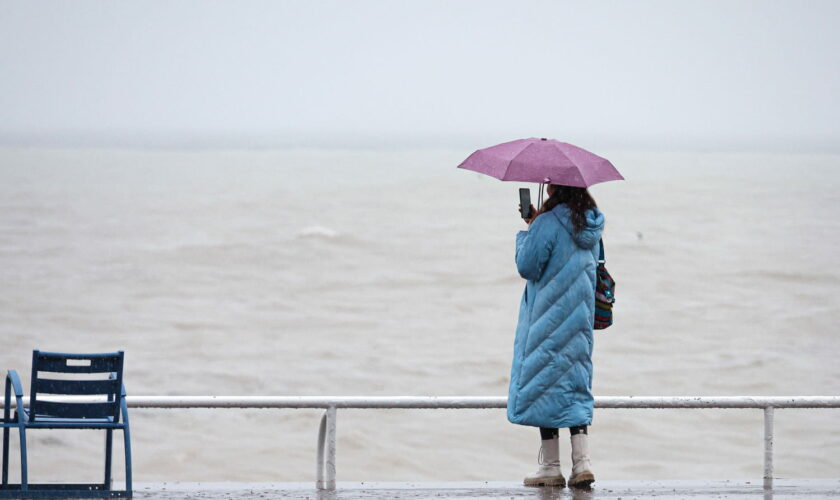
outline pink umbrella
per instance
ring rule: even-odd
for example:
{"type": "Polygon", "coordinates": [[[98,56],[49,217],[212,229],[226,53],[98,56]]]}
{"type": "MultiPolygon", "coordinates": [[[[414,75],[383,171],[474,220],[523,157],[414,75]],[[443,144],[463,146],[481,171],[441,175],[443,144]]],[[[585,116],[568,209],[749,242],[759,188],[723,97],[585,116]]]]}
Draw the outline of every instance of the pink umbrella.
{"type": "Polygon", "coordinates": [[[457,167],[492,176],[504,181],[514,181],[564,185],[580,187],[588,187],[594,184],[614,180],[625,179],[608,160],[571,144],[547,139],[529,138],[503,143],[476,151],[457,167]]]}

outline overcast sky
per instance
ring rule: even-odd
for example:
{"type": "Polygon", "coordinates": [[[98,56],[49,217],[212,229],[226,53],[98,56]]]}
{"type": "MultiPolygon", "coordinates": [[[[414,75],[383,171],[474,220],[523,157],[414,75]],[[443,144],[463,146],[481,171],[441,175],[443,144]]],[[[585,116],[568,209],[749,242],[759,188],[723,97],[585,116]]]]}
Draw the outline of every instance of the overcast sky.
{"type": "Polygon", "coordinates": [[[439,146],[484,145],[522,137],[545,136],[591,146],[694,149],[840,150],[840,1],[633,1],[597,2],[525,1],[155,1],[0,1],[0,144],[172,146],[439,146]]]}

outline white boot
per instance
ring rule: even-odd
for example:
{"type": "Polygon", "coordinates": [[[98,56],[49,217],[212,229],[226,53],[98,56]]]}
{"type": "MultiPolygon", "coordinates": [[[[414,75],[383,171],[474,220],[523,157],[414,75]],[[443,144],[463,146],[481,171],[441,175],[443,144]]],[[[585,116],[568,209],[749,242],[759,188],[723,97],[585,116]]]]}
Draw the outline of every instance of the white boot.
{"type": "Polygon", "coordinates": [[[564,476],[562,475],[559,458],[559,443],[558,436],[548,440],[543,440],[538,459],[540,466],[539,470],[534,474],[527,476],[524,480],[524,486],[555,486],[564,487],[566,483],[564,476]]]}
{"type": "Polygon", "coordinates": [[[571,476],[568,483],[570,487],[587,488],[596,480],[592,472],[589,455],[588,435],[584,433],[579,433],[571,436],[572,458],[573,463],[571,476]]]}

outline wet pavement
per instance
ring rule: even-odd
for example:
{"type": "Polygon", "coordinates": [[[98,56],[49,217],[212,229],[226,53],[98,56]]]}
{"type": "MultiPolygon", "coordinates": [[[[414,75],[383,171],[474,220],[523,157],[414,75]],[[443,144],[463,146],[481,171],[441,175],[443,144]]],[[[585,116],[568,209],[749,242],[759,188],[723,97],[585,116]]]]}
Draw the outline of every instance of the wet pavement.
{"type": "Polygon", "coordinates": [[[626,500],[647,498],[668,499],[781,499],[788,500],[801,499],[840,498],[840,479],[776,479],[772,490],[765,490],[760,480],[707,480],[631,481],[599,481],[588,491],[565,488],[532,488],[513,482],[381,483],[339,483],[335,491],[316,491],[312,483],[140,483],[135,486],[135,498],[175,500],[188,499],[233,499],[242,498],[336,500],[365,500],[402,498],[411,499],[522,499],[545,500],[575,499],[626,500]]]}

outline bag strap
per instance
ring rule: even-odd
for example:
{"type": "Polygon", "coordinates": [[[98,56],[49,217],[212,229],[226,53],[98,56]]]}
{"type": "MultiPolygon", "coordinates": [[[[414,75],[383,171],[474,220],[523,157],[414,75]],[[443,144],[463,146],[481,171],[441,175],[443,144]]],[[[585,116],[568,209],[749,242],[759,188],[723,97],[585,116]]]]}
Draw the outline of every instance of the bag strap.
{"type": "Polygon", "coordinates": [[[600,263],[605,263],[605,256],[604,249],[603,240],[602,237],[599,241],[600,248],[599,251],[599,259],[598,259],[600,263]]]}

